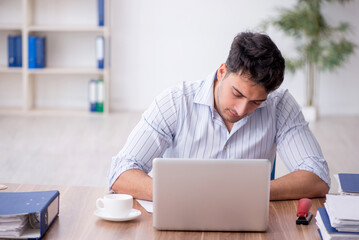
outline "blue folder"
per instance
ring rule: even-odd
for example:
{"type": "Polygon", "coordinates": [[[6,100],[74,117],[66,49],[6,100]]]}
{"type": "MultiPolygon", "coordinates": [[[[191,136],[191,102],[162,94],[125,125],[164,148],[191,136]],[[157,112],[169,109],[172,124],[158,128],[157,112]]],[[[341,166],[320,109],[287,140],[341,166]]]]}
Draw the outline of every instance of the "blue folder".
{"type": "Polygon", "coordinates": [[[31,36],[29,36],[28,41],[28,46],[29,51],[28,56],[28,64],[29,69],[40,68],[44,68],[46,64],[46,41],[45,37],[31,36]]]}
{"type": "Polygon", "coordinates": [[[33,224],[26,225],[25,231],[17,238],[41,238],[58,215],[59,213],[59,191],[56,190],[52,191],[28,192],[4,192],[0,193],[0,217],[3,215],[9,216],[14,216],[18,215],[29,214],[29,222],[31,219],[35,219],[33,224]]]}
{"type": "Polygon", "coordinates": [[[22,37],[20,34],[19,36],[15,36],[15,63],[16,67],[22,67],[22,37]]]}
{"type": "Polygon", "coordinates": [[[100,36],[96,37],[96,57],[99,70],[100,69],[104,69],[104,38],[103,36],[100,36]]]}
{"type": "Polygon", "coordinates": [[[97,81],[95,80],[90,80],[89,83],[89,100],[90,108],[90,112],[96,112],[96,102],[97,86],[97,81]]]}
{"type": "Polygon", "coordinates": [[[359,174],[341,173],[338,174],[341,187],[343,192],[354,193],[359,193],[359,174]]]}
{"type": "Polygon", "coordinates": [[[322,240],[323,240],[323,239],[320,229],[317,229],[319,235],[321,239],[322,240]]]}
{"type": "Polygon", "coordinates": [[[46,57],[45,48],[46,50],[45,41],[45,37],[36,37],[36,51],[35,49],[36,55],[35,61],[36,59],[36,68],[44,68],[45,66],[45,55],[46,57]]]}
{"type": "Polygon", "coordinates": [[[16,47],[15,41],[15,37],[10,35],[8,37],[8,67],[16,67],[15,56],[15,45],[16,47]]]}
{"type": "Polygon", "coordinates": [[[98,0],[98,26],[104,26],[104,0],[98,0]]]}
{"type": "Polygon", "coordinates": [[[29,36],[28,39],[28,68],[31,69],[36,68],[36,37],[34,36],[29,36]]]}
{"type": "Polygon", "coordinates": [[[325,207],[320,207],[319,206],[318,211],[321,217],[323,223],[325,227],[325,228],[329,234],[333,234],[337,233],[346,234],[349,236],[355,236],[359,238],[359,233],[357,232],[339,231],[331,226],[331,224],[328,213],[327,212],[325,207]]]}
{"type": "Polygon", "coordinates": [[[331,223],[327,212],[325,208],[324,207],[320,207],[319,206],[318,211],[320,215],[324,225],[326,229],[329,234],[334,233],[338,233],[338,230],[337,230],[331,226],[331,223]]]}

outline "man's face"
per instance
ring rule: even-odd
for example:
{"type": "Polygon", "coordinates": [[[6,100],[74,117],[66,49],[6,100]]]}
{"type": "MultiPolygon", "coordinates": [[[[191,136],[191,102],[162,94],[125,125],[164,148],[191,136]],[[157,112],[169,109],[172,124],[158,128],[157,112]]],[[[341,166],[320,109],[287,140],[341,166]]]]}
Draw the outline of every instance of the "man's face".
{"type": "Polygon", "coordinates": [[[256,109],[260,106],[260,104],[266,100],[268,94],[265,90],[265,88],[249,80],[248,76],[235,73],[230,73],[226,75],[227,71],[226,64],[222,64],[220,68],[218,69],[217,74],[218,81],[215,82],[214,89],[215,107],[217,111],[220,115],[224,121],[226,125],[232,127],[234,123],[238,121],[244,117],[250,114],[256,109]]]}

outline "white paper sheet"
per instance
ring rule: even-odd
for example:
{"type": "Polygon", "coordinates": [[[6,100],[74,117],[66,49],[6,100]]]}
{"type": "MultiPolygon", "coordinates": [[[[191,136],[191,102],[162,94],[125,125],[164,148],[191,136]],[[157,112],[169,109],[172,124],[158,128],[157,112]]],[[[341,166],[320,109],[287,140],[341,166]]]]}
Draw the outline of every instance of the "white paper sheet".
{"type": "Polygon", "coordinates": [[[328,194],[326,197],[326,208],[334,215],[336,219],[340,220],[359,221],[359,196],[350,196],[336,195],[332,195],[328,194]]]}
{"type": "Polygon", "coordinates": [[[153,203],[152,201],[148,201],[144,200],[136,199],[139,204],[144,208],[145,208],[146,211],[152,213],[153,211],[153,203]]]}

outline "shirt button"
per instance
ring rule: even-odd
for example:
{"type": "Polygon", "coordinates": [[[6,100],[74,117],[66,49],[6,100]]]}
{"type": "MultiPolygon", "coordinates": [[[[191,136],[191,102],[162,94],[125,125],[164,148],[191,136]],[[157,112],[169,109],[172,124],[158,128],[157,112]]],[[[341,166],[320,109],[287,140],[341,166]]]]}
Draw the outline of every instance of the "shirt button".
{"type": "Polygon", "coordinates": [[[227,145],[225,145],[224,148],[225,151],[227,149],[227,145]]]}

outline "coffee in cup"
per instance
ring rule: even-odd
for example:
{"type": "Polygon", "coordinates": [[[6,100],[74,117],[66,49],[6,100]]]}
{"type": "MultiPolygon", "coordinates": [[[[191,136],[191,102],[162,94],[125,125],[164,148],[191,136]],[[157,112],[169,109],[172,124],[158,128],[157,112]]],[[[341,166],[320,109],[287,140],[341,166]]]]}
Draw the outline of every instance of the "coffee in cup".
{"type": "Polygon", "coordinates": [[[104,211],[105,214],[109,216],[116,217],[124,217],[128,216],[132,209],[133,205],[133,198],[131,195],[123,194],[108,194],[110,195],[106,195],[102,198],[98,198],[96,202],[96,205],[99,210],[104,211]],[[101,205],[102,202],[103,207],[99,205],[101,205]]]}

